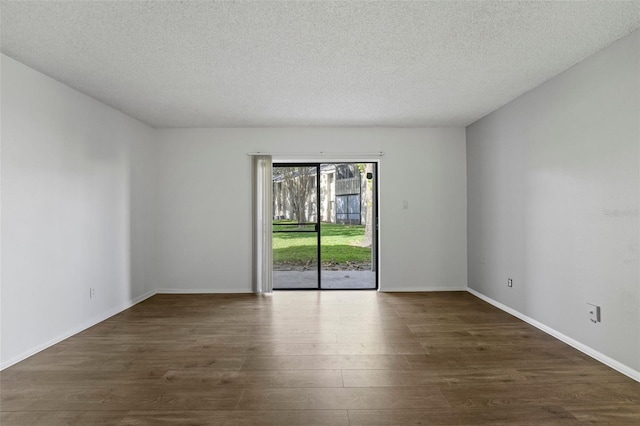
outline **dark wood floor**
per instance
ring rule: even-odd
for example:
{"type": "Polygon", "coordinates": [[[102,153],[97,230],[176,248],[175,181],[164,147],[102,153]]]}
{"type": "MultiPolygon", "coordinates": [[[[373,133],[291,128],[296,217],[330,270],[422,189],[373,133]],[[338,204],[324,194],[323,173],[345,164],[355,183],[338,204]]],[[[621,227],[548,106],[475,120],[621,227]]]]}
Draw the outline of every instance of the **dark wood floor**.
{"type": "Polygon", "coordinates": [[[277,292],[271,299],[249,295],[159,295],[50,348],[0,373],[1,424],[155,425],[160,424],[263,425],[355,425],[476,424],[558,425],[588,423],[640,425],[640,384],[616,372],[530,326],[464,292],[405,294],[388,294],[373,292],[277,292]]]}

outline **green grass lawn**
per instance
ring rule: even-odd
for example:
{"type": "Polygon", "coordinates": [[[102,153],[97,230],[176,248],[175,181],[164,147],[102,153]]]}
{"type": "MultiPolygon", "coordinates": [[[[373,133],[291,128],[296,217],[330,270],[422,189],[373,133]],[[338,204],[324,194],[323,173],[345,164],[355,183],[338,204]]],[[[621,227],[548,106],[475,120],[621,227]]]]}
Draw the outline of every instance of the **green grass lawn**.
{"type": "MultiPolygon", "coordinates": [[[[322,250],[322,265],[341,265],[363,263],[371,262],[371,249],[358,246],[364,237],[365,227],[360,225],[321,224],[322,250]]],[[[309,233],[273,233],[273,264],[303,265],[308,264],[315,264],[317,257],[317,235],[314,231],[309,233]]],[[[295,229],[295,225],[289,226],[274,226],[274,230],[289,229],[295,229]]],[[[309,231],[314,229],[310,226],[309,231]]]]}

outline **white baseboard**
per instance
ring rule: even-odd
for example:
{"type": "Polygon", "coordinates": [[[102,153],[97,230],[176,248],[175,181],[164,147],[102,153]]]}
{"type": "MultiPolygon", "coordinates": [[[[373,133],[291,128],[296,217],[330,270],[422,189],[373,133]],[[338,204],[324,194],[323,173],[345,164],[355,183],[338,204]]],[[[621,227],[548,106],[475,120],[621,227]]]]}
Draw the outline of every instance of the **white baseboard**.
{"type": "Polygon", "coordinates": [[[237,288],[221,289],[177,289],[158,289],[155,294],[228,294],[232,293],[247,294],[254,292],[250,289],[241,289],[237,288]]]}
{"type": "Polygon", "coordinates": [[[413,287],[401,286],[399,287],[386,287],[378,289],[381,292],[389,292],[387,293],[396,292],[435,292],[458,291],[467,291],[467,286],[427,286],[413,287]]]}
{"type": "Polygon", "coordinates": [[[0,371],[5,369],[19,362],[68,338],[89,328],[151,297],[156,294],[155,289],[135,298],[128,302],[117,306],[102,313],[90,319],[60,335],[21,354],[11,359],[0,364],[0,371]]]}
{"type": "Polygon", "coordinates": [[[600,362],[637,381],[640,382],[640,372],[607,356],[596,350],[574,339],[523,314],[518,311],[488,297],[470,288],[466,288],[468,292],[488,303],[516,317],[567,344],[582,352],[600,362]]]}

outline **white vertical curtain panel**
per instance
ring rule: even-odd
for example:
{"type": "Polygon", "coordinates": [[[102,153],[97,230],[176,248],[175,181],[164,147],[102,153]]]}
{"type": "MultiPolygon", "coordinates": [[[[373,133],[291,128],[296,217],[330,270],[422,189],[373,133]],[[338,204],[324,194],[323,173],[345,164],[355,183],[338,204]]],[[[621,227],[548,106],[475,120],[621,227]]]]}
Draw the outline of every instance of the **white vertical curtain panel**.
{"type": "Polygon", "coordinates": [[[272,273],[272,159],[271,155],[252,155],[253,183],[253,289],[255,293],[269,295],[273,292],[272,273]]]}

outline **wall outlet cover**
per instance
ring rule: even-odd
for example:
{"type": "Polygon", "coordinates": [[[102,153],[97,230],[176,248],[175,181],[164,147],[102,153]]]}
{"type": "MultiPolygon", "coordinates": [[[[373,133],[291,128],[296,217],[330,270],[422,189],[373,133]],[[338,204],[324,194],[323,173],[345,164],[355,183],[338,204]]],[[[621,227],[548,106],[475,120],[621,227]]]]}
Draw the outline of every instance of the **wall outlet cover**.
{"type": "Polygon", "coordinates": [[[588,303],[587,302],[589,320],[593,323],[597,323],[601,322],[601,310],[600,306],[594,304],[588,303]]]}

